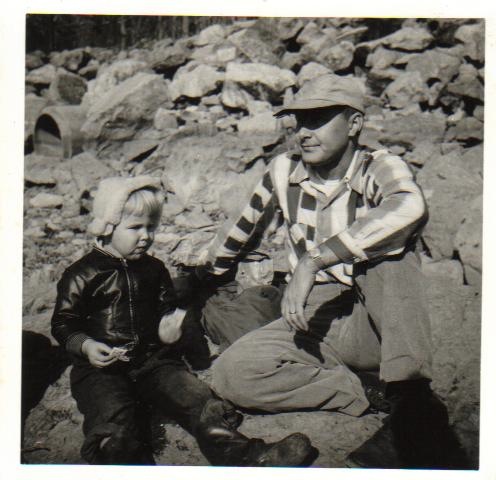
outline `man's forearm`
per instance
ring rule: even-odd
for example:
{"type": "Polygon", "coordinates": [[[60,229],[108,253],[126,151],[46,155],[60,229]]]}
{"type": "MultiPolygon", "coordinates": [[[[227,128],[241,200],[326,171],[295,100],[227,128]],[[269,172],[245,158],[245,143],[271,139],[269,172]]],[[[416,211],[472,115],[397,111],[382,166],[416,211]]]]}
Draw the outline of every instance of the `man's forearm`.
{"type": "Polygon", "coordinates": [[[316,271],[322,270],[328,268],[341,262],[341,261],[331,248],[324,244],[321,244],[316,247],[307,251],[301,260],[308,261],[312,262],[315,267],[316,271]]]}

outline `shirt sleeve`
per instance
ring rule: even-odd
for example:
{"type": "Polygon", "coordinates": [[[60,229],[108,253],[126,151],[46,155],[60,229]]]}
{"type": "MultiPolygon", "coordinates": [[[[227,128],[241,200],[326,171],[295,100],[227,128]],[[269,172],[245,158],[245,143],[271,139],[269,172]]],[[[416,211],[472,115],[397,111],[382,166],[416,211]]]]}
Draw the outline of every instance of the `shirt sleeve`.
{"type": "Polygon", "coordinates": [[[273,183],[271,177],[269,167],[265,172],[262,178],[256,186],[252,195],[248,203],[244,208],[239,215],[227,221],[221,229],[209,248],[206,263],[210,265],[209,270],[212,274],[220,275],[228,271],[234,264],[235,260],[254,236],[261,233],[259,224],[262,218],[267,219],[271,214],[274,194],[273,183]]]}
{"type": "Polygon", "coordinates": [[[86,283],[85,279],[81,276],[71,271],[66,270],[57,285],[57,299],[51,321],[51,330],[52,334],[59,344],[68,351],[77,355],[81,355],[81,347],[84,341],[91,338],[84,333],[84,326],[85,314],[82,301],[83,293],[86,283]]]}
{"type": "Polygon", "coordinates": [[[364,178],[364,195],[368,210],[364,215],[357,219],[346,229],[324,242],[344,263],[353,263],[378,258],[383,256],[401,253],[412,238],[420,232],[428,217],[427,209],[424,197],[420,188],[416,183],[409,167],[400,157],[387,154],[383,154],[372,161],[364,178]]]}

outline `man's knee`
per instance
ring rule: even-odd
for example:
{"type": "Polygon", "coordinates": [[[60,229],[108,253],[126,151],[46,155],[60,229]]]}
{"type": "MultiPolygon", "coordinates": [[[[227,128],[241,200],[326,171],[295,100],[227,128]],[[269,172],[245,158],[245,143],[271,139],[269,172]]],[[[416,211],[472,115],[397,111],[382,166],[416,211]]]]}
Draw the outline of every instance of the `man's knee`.
{"type": "Polygon", "coordinates": [[[241,395],[246,388],[245,387],[247,374],[246,369],[246,360],[241,359],[243,353],[235,348],[231,347],[222,353],[213,365],[212,372],[212,388],[223,398],[228,399],[239,405],[241,400],[241,395]]]}
{"type": "Polygon", "coordinates": [[[217,360],[213,367],[212,384],[214,391],[222,397],[231,401],[237,405],[248,408],[264,408],[262,392],[267,389],[267,377],[270,372],[275,369],[275,363],[273,359],[269,358],[254,358],[246,353],[242,345],[234,344],[234,346],[225,351],[217,360]]]}

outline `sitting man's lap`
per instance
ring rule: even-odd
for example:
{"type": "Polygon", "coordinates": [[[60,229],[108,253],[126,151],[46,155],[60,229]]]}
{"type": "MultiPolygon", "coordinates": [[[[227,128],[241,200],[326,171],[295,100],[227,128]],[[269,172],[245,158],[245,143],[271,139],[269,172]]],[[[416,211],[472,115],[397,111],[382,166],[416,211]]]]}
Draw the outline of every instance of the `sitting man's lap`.
{"type": "Polygon", "coordinates": [[[213,387],[221,395],[244,407],[273,411],[284,411],[310,408],[336,410],[353,415],[360,415],[368,406],[360,381],[350,368],[357,370],[384,370],[387,376],[403,375],[405,368],[412,379],[430,373],[430,364],[420,361],[429,357],[429,338],[428,317],[421,307],[422,301],[420,289],[407,288],[418,270],[418,262],[413,252],[409,252],[401,257],[384,261],[360,273],[358,290],[339,284],[314,285],[304,311],[309,321],[308,332],[290,330],[286,322],[281,318],[240,338],[219,357],[213,369],[213,387]],[[407,335],[397,335],[398,329],[406,331],[407,335]],[[372,318],[370,310],[382,318],[372,318]],[[395,312],[404,311],[401,318],[395,312]]]}

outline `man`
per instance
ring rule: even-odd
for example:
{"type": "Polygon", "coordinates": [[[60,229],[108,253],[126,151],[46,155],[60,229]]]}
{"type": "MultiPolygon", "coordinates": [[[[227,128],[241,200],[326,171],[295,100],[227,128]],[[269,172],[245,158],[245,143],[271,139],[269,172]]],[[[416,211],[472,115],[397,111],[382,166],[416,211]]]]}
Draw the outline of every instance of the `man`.
{"type": "Polygon", "coordinates": [[[207,269],[210,275],[222,275],[235,265],[245,247],[260,230],[257,226],[266,212],[275,206],[281,211],[287,230],[286,246],[290,275],[281,303],[282,317],[245,335],[230,346],[219,358],[213,370],[213,388],[222,396],[243,407],[275,412],[308,409],[335,410],[355,416],[363,415],[374,398],[369,393],[382,393],[361,380],[374,377],[363,372],[378,370],[385,394],[391,413],[384,427],[348,458],[349,465],[384,468],[456,466],[446,457],[456,443],[449,430],[446,408],[430,389],[431,369],[430,325],[422,290],[423,284],[415,243],[428,216],[422,193],[405,161],[383,150],[371,152],[360,149],[358,142],[365,110],[363,88],[357,79],[328,74],[304,83],[292,103],[278,112],[278,116],[295,115],[298,152],[282,154],[273,159],[245,209],[226,233],[219,233],[209,250],[207,269]]]}

